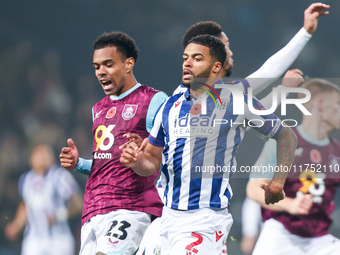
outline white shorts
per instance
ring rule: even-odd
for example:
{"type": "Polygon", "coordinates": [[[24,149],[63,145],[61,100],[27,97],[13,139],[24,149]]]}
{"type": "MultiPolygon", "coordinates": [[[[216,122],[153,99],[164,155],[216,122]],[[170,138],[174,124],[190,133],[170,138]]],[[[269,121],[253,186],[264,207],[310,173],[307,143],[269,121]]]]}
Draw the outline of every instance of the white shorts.
{"type": "Polygon", "coordinates": [[[161,226],[161,218],[156,218],[147,229],[140,244],[138,251],[135,255],[156,255],[161,254],[161,238],[160,234],[161,226]]]}
{"type": "Polygon", "coordinates": [[[49,238],[45,238],[33,237],[29,236],[24,238],[22,244],[21,255],[32,255],[30,254],[39,255],[47,255],[45,254],[54,255],[75,255],[75,242],[73,236],[70,234],[64,234],[62,235],[54,236],[49,238]]]}
{"type": "Polygon", "coordinates": [[[150,224],[150,215],[143,212],[124,210],[118,210],[105,214],[97,215],[93,217],[82,226],[81,231],[81,240],[80,255],[95,255],[98,251],[108,255],[132,255],[137,249],[143,236],[145,231],[150,224]]]}
{"type": "Polygon", "coordinates": [[[196,255],[217,254],[221,254],[223,246],[223,240],[225,240],[228,235],[233,222],[232,218],[227,209],[217,209],[205,208],[196,210],[184,211],[175,210],[165,207],[164,206],[161,221],[161,255],[196,255]]]}
{"type": "Polygon", "coordinates": [[[330,234],[318,237],[307,238],[292,234],[286,229],[282,223],[273,219],[268,219],[263,225],[262,231],[256,244],[252,255],[284,255],[288,254],[297,255],[340,255],[340,240],[336,238],[330,234]]]}

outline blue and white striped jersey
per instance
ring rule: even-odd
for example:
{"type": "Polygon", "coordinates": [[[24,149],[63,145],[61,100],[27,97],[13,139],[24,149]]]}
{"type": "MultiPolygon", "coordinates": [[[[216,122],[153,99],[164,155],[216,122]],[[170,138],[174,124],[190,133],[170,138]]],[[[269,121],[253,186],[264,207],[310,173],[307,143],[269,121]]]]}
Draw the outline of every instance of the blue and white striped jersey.
{"type": "Polygon", "coordinates": [[[36,238],[57,238],[61,236],[69,236],[71,240],[73,238],[66,218],[65,221],[59,221],[52,225],[49,222],[49,217],[55,216],[56,213],[61,210],[67,210],[69,200],[74,195],[80,191],[77,183],[71,174],[63,168],[56,165],[52,165],[45,175],[37,175],[34,170],[30,170],[22,175],[19,180],[19,192],[26,206],[28,219],[24,234],[25,237],[36,238]]]}
{"type": "MultiPolygon", "coordinates": [[[[157,114],[148,141],[155,146],[164,146],[161,179],[165,189],[165,205],[173,209],[190,210],[208,207],[215,208],[224,208],[229,206],[229,201],[232,196],[232,192],[229,182],[229,178],[236,169],[236,151],[244,135],[245,128],[250,125],[267,137],[275,137],[282,129],[280,120],[273,114],[262,116],[256,115],[249,110],[247,103],[248,97],[241,92],[242,96],[238,98],[227,88],[216,88],[216,83],[212,89],[202,95],[197,99],[190,99],[189,89],[171,97],[162,105],[157,114]],[[234,114],[234,104],[238,99],[244,107],[244,115],[234,114]]],[[[255,109],[265,109],[255,98],[250,98],[255,109]]]]}

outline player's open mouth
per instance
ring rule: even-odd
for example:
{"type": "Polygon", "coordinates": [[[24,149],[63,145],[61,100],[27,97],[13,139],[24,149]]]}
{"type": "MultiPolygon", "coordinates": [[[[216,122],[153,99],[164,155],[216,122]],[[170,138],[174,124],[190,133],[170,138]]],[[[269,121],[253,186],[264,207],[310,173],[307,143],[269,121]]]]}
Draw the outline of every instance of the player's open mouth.
{"type": "Polygon", "coordinates": [[[184,70],[183,73],[183,79],[188,79],[193,78],[193,76],[192,72],[191,72],[188,70],[184,70]]]}
{"type": "Polygon", "coordinates": [[[102,85],[104,89],[109,89],[112,85],[112,81],[111,80],[103,79],[101,80],[100,81],[100,82],[102,85]]]}

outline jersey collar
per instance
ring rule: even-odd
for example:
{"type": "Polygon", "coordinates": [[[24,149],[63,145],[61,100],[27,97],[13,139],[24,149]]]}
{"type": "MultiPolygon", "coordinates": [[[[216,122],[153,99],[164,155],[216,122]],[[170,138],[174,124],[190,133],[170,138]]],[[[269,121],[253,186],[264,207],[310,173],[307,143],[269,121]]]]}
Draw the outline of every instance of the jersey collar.
{"type": "Polygon", "coordinates": [[[296,128],[301,137],[308,142],[314,145],[320,146],[321,147],[326,146],[328,145],[330,141],[328,137],[327,137],[324,139],[320,140],[316,140],[308,135],[304,130],[303,131],[302,125],[298,125],[296,128]]]}
{"type": "Polygon", "coordinates": [[[141,86],[140,82],[139,84],[138,82],[137,84],[127,91],[118,96],[111,95],[111,97],[110,95],[111,100],[119,100],[125,97],[141,86]]]}

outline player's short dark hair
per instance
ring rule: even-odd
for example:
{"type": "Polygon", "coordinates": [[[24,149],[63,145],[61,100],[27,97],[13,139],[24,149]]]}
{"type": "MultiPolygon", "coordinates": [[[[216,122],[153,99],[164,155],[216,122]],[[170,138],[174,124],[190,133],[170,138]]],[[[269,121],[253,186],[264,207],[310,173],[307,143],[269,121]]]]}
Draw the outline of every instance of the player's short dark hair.
{"type": "Polygon", "coordinates": [[[120,52],[122,56],[123,61],[124,60],[131,57],[134,58],[135,62],[137,61],[138,55],[138,49],[133,39],[125,33],[118,31],[108,33],[104,33],[97,38],[94,42],[94,50],[103,49],[101,48],[116,46],[117,48],[117,52],[120,52]]]}
{"type": "Polygon", "coordinates": [[[199,35],[194,37],[190,40],[189,41],[187,45],[191,43],[199,44],[205,46],[209,47],[209,51],[212,58],[216,58],[222,65],[223,67],[225,60],[226,62],[227,53],[224,45],[221,40],[213,36],[205,34],[206,35],[199,35]]]}
{"type": "Polygon", "coordinates": [[[217,23],[213,21],[201,21],[191,26],[186,32],[182,40],[183,47],[186,47],[190,39],[198,35],[202,35],[206,34],[214,36],[220,38],[221,36],[222,30],[221,26],[217,23]]]}

